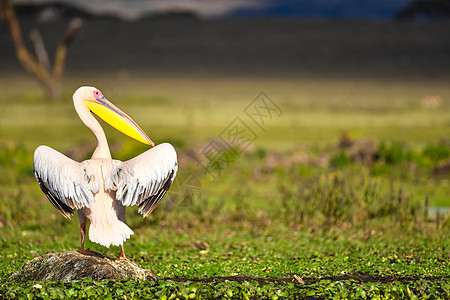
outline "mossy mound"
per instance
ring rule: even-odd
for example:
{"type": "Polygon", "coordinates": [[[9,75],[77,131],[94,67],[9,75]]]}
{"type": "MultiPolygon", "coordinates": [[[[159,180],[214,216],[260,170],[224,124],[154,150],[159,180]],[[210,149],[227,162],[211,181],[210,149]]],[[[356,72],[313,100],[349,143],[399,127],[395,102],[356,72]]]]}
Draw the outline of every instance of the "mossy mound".
{"type": "Polygon", "coordinates": [[[157,280],[156,274],[152,271],[141,268],[131,261],[125,260],[115,260],[101,255],[101,254],[92,251],[92,255],[83,255],[76,251],[67,251],[69,252],[51,253],[33,259],[25,263],[21,269],[10,276],[7,280],[14,281],[54,281],[67,282],[76,280],[80,280],[87,277],[93,280],[116,279],[151,280],[152,281],[157,280]]]}

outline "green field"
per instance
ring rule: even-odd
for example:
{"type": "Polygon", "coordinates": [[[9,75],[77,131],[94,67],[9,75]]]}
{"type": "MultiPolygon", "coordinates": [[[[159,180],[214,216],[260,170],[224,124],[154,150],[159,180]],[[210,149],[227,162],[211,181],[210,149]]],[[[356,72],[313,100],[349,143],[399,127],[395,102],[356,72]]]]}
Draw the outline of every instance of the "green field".
{"type": "MultiPolygon", "coordinates": [[[[127,80],[114,77],[98,79],[73,77],[66,79],[64,101],[48,103],[35,83],[23,76],[1,77],[0,82],[0,259],[0,299],[62,298],[121,299],[158,298],[162,299],[223,298],[229,299],[338,298],[446,299],[450,293],[450,220],[448,212],[450,205],[449,171],[443,167],[450,160],[450,87],[447,80],[435,81],[349,79],[233,77],[160,77],[131,75],[127,80]],[[71,93],[82,84],[95,85],[112,102],[129,114],[156,143],[171,142],[177,148],[180,165],[177,180],[158,209],[145,220],[133,209],[128,209],[127,222],[136,234],[125,244],[127,256],[141,266],[155,271],[161,280],[155,283],[139,281],[83,281],[67,283],[49,282],[7,282],[6,278],[33,257],[47,253],[79,249],[79,224],[76,216],[69,222],[53,208],[39,188],[32,173],[32,153],[37,146],[45,144],[77,160],[88,159],[95,146],[95,138],[77,117],[71,101],[71,93]],[[250,130],[250,139],[232,149],[228,147],[219,149],[229,159],[219,172],[204,154],[210,142],[220,140],[238,117],[250,130]],[[246,113],[246,109],[262,91],[281,109],[265,119],[260,128],[246,113]],[[440,102],[436,108],[424,107],[422,99],[427,95],[436,96],[440,102]],[[196,158],[209,168],[209,174],[196,158]]],[[[113,155],[117,159],[126,160],[148,149],[104,125],[113,155]]],[[[119,248],[105,248],[87,241],[88,248],[111,257],[119,256],[119,248]]]]}

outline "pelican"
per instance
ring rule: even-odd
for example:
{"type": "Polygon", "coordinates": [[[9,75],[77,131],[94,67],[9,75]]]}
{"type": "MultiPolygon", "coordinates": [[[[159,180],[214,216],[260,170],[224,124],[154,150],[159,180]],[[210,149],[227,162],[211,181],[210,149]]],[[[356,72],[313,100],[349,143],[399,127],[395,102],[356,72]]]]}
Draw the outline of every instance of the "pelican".
{"type": "Polygon", "coordinates": [[[106,99],[98,89],[84,86],[76,90],[73,96],[74,107],[83,123],[93,132],[97,140],[97,145],[91,159],[79,163],[69,158],[57,151],[45,145],[39,146],[34,153],[34,173],[39,186],[52,204],[64,217],[69,218],[77,210],[80,223],[81,241],[81,248],[79,252],[83,254],[91,254],[90,250],[84,248],[86,229],[86,221],[90,222],[89,233],[89,239],[94,242],[106,247],[113,245],[121,248],[119,259],[126,259],[123,243],[134,233],[125,223],[125,206],[137,205],[139,213],[146,217],[155,209],[171,185],[176,175],[178,167],[176,151],[172,145],[165,143],[156,146],[153,142],[131,118],[106,99]],[[105,134],[92,112],[116,129],[136,140],[153,147],[136,157],[124,162],[112,159],[105,134]]]}

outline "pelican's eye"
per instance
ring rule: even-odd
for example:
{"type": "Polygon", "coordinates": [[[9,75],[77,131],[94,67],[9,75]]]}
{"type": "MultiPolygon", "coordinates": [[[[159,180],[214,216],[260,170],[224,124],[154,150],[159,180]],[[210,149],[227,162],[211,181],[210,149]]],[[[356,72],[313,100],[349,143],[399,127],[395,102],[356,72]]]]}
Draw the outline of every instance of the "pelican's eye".
{"type": "Polygon", "coordinates": [[[95,100],[96,99],[100,99],[104,97],[100,91],[97,90],[93,92],[95,100]]]}

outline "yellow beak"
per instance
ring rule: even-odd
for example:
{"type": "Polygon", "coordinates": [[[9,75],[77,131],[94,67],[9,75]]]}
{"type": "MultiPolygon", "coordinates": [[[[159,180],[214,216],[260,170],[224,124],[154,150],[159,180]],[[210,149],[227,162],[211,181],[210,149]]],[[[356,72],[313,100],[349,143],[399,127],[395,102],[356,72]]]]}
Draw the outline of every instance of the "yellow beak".
{"type": "Polygon", "coordinates": [[[102,97],[94,101],[90,101],[86,100],[84,102],[88,109],[114,128],[128,136],[138,141],[148,145],[155,146],[154,142],[150,139],[140,127],[126,114],[106,99],[107,98],[102,97]]]}

